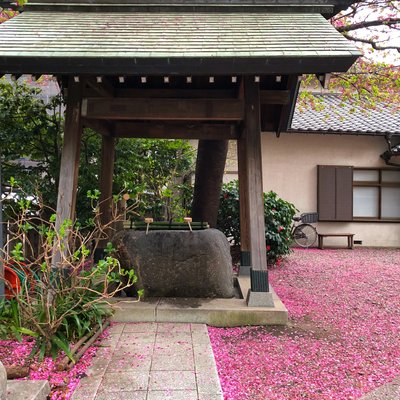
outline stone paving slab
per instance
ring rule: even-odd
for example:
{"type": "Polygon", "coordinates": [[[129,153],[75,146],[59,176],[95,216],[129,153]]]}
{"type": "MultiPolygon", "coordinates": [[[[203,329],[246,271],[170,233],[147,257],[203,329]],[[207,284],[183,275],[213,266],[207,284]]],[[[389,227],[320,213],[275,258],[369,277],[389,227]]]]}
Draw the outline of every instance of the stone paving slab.
{"type": "Polygon", "coordinates": [[[100,392],[96,395],[95,399],[98,400],[147,400],[147,391],[120,391],[118,392],[100,392]]]}
{"type": "Polygon", "coordinates": [[[383,385],[375,390],[363,396],[360,400],[400,400],[400,377],[391,382],[383,385]]]}
{"type": "Polygon", "coordinates": [[[7,382],[6,395],[5,400],[46,400],[50,392],[50,388],[49,384],[47,380],[39,380],[33,381],[29,380],[25,381],[13,380],[8,380],[7,382]]]}
{"type": "Polygon", "coordinates": [[[206,325],[202,324],[141,322],[142,323],[116,323],[110,329],[110,336],[102,342],[102,345],[87,372],[88,376],[82,379],[79,386],[73,395],[71,400],[207,400],[222,400],[223,397],[206,325]]]}

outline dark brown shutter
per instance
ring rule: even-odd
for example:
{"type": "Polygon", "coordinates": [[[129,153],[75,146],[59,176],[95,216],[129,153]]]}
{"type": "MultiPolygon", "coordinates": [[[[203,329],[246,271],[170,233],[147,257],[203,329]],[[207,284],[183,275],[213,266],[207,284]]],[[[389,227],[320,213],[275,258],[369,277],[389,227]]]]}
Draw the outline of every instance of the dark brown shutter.
{"type": "Polygon", "coordinates": [[[318,209],[319,219],[325,221],[330,221],[336,219],[335,203],[336,199],[336,189],[335,191],[336,183],[336,175],[334,166],[318,166],[318,209]]]}
{"type": "Polygon", "coordinates": [[[353,171],[352,167],[336,167],[336,220],[344,221],[348,221],[352,220],[353,216],[353,190],[352,186],[353,178],[353,171]]]}
{"type": "Polygon", "coordinates": [[[346,166],[318,166],[318,206],[319,220],[324,221],[348,221],[352,220],[353,197],[352,190],[352,182],[353,176],[352,167],[346,166]]]}

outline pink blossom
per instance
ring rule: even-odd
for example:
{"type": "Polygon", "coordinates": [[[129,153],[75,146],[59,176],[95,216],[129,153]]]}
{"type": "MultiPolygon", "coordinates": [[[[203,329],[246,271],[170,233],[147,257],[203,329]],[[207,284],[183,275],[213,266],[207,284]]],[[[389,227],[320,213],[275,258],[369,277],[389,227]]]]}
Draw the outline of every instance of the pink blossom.
{"type": "MultiPolygon", "coordinates": [[[[51,389],[51,393],[50,400],[68,400],[79,383],[80,379],[85,376],[85,372],[91,362],[92,358],[96,353],[97,348],[97,345],[90,347],[76,364],[68,371],[58,371],[57,366],[65,354],[61,354],[55,362],[51,357],[46,357],[40,364],[36,358],[30,362],[29,375],[26,379],[37,380],[44,379],[49,381],[51,389]]],[[[28,358],[34,344],[33,339],[25,336],[21,342],[10,340],[0,340],[0,358],[5,366],[19,366],[28,365],[30,361],[28,358]]],[[[106,332],[102,334],[102,339],[108,333],[106,332]]]]}
{"type": "Polygon", "coordinates": [[[288,327],[250,327],[223,329],[210,327],[209,331],[225,400],[299,400],[303,398],[317,400],[343,400],[358,399],[368,392],[400,375],[400,274],[400,250],[386,249],[326,250],[295,250],[282,267],[270,270],[270,282],[288,309],[290,320],[288,327]]]}

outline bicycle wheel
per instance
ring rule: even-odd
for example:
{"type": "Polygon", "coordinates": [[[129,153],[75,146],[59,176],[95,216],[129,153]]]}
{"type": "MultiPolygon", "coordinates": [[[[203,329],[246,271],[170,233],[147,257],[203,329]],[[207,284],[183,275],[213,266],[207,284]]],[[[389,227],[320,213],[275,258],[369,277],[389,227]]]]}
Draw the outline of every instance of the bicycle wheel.
{"type": "Polygon", "coordinates": [[[314,244],[317,238],[317,232],[315,228],[311,225],[309,224],[301,224],[296,227],[293,233],[293,237],[296,244],[304,248],[308,248],[314,244]]]}

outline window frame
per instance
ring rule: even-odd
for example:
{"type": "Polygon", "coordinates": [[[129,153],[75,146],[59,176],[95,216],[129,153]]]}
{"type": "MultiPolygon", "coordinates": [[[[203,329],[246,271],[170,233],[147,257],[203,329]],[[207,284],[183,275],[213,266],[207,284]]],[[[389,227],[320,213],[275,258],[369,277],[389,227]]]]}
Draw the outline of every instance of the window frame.
{"type": "MultiPolygon", "coordinates": [[[[369,187],[378,188],[378,218],[364,217],[353,217],[353,222],[400,222],[400,217],[388,218],[389,217],[382,218],[382,188],[390,187],[395,188],[400,188],[400,182],[382,182],[382,171],[396,171],[400,173],[400,168],[376,167],[353,167],[353,182],[352,186],[354,195],[354,187],[369,187]],[[354,181],[354,171],[358,171],[378,171],[379,181],[354,181]]],[[[354,207],[353,210],[354,213],[354,207]]]]}

